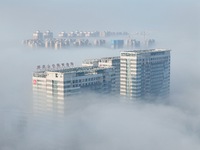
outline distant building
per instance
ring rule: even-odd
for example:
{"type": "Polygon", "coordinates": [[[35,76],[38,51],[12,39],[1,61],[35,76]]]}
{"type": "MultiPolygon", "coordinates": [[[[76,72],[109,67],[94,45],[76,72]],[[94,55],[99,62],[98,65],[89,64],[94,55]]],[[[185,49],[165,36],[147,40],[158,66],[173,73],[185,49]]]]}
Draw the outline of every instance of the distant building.
{"type": "Polygon", "coordinates": [[[69,35],[65,32],[61,32],[58,34],[59,38],[67,38],[68,36],[69,35]]]}
{"type": "Polygon", "coordinates": [[[155,40],[153,39],[147,39],[145,42],[145,46],[148,48],[154,48],[155,46],[155,40]]]}
{"type": "Polygon", "coordinates": [[[124,40],[112,40],[111,43],[111,48],[116,49],[122,49],[124,46],[124,40]]]}
{"type": "Polygon", "coordinates": [[[33,40],[43,40],[43,33],[38,30],[37,31],[33,33],[33,40]]]}
{"type": "Polygon", "coordinates": [[[88,91],[91,91],[103,94],[114,94],[116,89],[115,84],[115,71],[113,67],[108,68],[90,67],[79,67],[65,68],[60,66],[52,70],[48,69],[45,72],[45,69],[33,73],[32,82],[33,86],[34,100],[34,113],[51,113],[61,115],[65,113],[67,105],[67,101],[72,97],[70,96],[75,96],[88,91]]]}
{"type": "Polygon", "coordinates": [[[52,39],[53,39],[53,32],[52,32],[49,30],[47,30],[47,31],[43,33],[43,38],[44,40],[49,39],[47,40],[52,39]]]}
{"type": "Polygon", "coordinates": [[[53,36],[53,32],[49,30],[45,31],[47,32],[41,33],[39,30],[33,33],[33,38],[31,39],[25,40],[24,39],[23,44],[27,45],[33,48],[42,47],[48,48],[52,48],[54,47],[56,49],[72,47],[93,47],[91,46],[98,47],[103,47],[115,49],[124,49],[122,48],[131,49],[137,49],[141,48],[145,49],[154,48],[155,46],[155,40],[153,39],[145,39],[145,33],[143,33],[144,37],[144,41],[139,41],[135,39],[132,39],[131,35],[127,32],[120,32],[102,31],[104,32],[96,31],[77,31],[79,30],[68,32],[61,32],[58,34],[58,38],[54,38],[53,36]],[[113,40],[110,40],[112,36],[113,40]]]}
{"type": "Polygon", "coordinates": [[[99,36],[102,37],[106,37],[107,35],[108,34],[104,31],[103,31],[99,33],[99,36]]]}
{"type": "Polygon", "coordinates": [[[55,46],[55,41],[53,40],[47,40],[49,39],[45,40],[45,48],[54,48],[55,46]]]}
{"type": "Polygon", "coordinates": [[[44,44],[42,40],[34,39],[30,40],[25,40],[24,43],[25,44],[32,48],[35,48],[44,47],[44,44]]]}
{"type": "Polygon", "coordinates": [[[93,40],[94,46],[105,46],[106,42],[106,40],[100,39],[96,39],[94,41],[93,40]]]}
{"type": "Polygon", "coordinates": [[[120,59],[120,93],[121,95],[134,100],[147,98],[147,99],[151,98],[166,96],[169,94],[170,86],[170,50],[162,49],[153,49],[151,50],[141,50],[129,51],[121,52],[120,59]]]}
{"type": "Polygon", "coordinates": [[[56,40],[55,43],[55,49],[59,49],[64,48],[64,45],[63,41],[59,40],[56,40]]]}
{"type": "Polygon", "coordinates": [[[138,41],[134,39],[127,39],[126,41],[125,39],[124,45],[126,48],[135,49],[139,49],[140,47],[140,41],[138,41]]]}

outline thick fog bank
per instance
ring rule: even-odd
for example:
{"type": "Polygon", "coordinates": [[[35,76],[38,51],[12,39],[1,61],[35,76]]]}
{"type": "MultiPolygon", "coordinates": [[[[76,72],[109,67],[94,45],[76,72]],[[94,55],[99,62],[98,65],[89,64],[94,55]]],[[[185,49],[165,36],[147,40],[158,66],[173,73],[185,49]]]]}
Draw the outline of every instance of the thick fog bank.
{"type": "Polygon", "coordinates": [[[0,149],[3,150],[67,150],[98,150],[102,149],[131,150],[144,150],[148,149],[153,150],[200,150],[200,72],[199,68],[200,64],[200,58],[199,43],[200,39],[199,18],[199,1],[195,0],[173,0],[161,1],[155,0],[151,1],[141,0],[140,1],[132,0],[118,1],[114,0],[97,2],[92,0],[80,1],[64,0],[50,1],[23,1],[8,0],[0,2],[0,18],[1,22],[0,27],[1,36],[0,41],[0,80],[0,149]],[[35,70],[37,65],[44,65],[60,63],[74,62],[75,66],[79,66],[84,59],[91,58],[98,58],[112,56],[118,56],[121,50],[107,49],[93,49],[93,48],[57,50],[49,49],[33,49],[25,47],[21,44],[22,40],[31,38],[33,32],[39,29],[42,31],[51,30],[56,34],[62,31],[68,32],[77,30],[96,31],[127,31],[132,33],[145,31],[148,35],[145,38],[152,38],[156,40],[157,48],[162,48],[171,49],[171,90],[169,99],[164,101],[161,99],[155,102],[149,103],[144,102],[124,103],[120,102],[119,98],[108,97],[103,99],[98,96],[90,94],[84,98],[77,99],[70,104],[70,112],[61,120],[42,115],[38,117],[33,114],[32,109],[32,74],[35,70]]]}

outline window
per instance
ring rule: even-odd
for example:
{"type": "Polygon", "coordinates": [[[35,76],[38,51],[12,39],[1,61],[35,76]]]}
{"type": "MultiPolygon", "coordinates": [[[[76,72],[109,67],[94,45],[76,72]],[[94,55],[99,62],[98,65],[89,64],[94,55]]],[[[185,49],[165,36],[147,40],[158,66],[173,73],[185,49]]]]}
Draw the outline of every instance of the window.
{"type": "Polygon", "coordinates": [[[64,81],[64,84],[69,83],[71,83],[71,81],[64,81]]]}

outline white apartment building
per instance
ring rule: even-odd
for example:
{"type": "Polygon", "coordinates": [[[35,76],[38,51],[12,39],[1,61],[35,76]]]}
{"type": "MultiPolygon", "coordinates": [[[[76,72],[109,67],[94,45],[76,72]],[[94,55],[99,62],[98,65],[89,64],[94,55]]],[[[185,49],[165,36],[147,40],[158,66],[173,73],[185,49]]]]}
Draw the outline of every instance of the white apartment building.
{"type": "Polygon", "coordinates": [[[120,89],[120,57],[104,57],[106,58],[96,59],[87,59],[82,62],[82,66],[94,66],[103,68],[112,67],[114,68],[115,72],[115,80],[116,94],[119,94],[120,92],[119,93],[120,89]]]}
{"type": "Polygon", "coordinates": [[[120,57],[120,94],[125,97],[135,100],[139,99],[152,98],[158,97],[161,96],[166,96],[169,94],[170,86],[170,50],[164,49],[153,49],[149,50],[138,50],[121,52],[120,57]]]}
{"type": "Polygon", "coordinates": [[[60,115],[64,114],[67,106],[67,101],[74,95],[78,95],[82,93],[91,91],[103,94],[110,94],[115,93],[116,88],[115,85],[115,71],[113,67],[108,68],[90,67],[75,67],[71,68],[59,68],[52,70],[46,69],[48,70],[38,71],[33,73],[32,81],[33,87],[34,101],[33,99],[34,107],[34,112],[39,113],[52,113],[60,115]]]}

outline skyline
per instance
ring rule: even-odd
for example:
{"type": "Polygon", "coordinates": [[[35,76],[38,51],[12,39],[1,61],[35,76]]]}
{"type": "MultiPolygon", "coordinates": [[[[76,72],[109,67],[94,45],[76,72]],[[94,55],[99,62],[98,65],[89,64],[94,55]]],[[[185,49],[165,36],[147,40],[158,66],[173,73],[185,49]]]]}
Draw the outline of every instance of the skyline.
{"type": "Polygon", "coordinates": [[[13,149],[19,150],[32,149],[75,149],[79,150],[120,149],[130,149],[177,150],[200,149],[200,130],[199,126],[200,122],[200,93],[200,73],[199,69],[200,63],[200,53],[199,48],[200,34],[200,5],[198,0],[163,0],[165,1],[154,0],[150,1],[146,0],[111,0],[107,1],[87,0],[51,0],[47,1],[31,0],[9,0],[7,1],[0,1],[0,32],[2,36],[0,38],[0,58],[1,70],[0,77],[1,81],[0,94],[0,119],[2,123],[0,125],[0,149],[4,150],[13,149]],[[144,32],[150,32],[152,37],[156,39],[157,48],[161,48],[172,49],[171,54],[171,95],[167,103],[145,103],[123,104],[114,102],[113,97],[108,97],[103,100],[96,95],[85,95],[79,99],[84,101],[75,100],[71,105],[71,109],[62,126],[54,120],[50,123],[46,117],[42,120],[35,121],[30,113],[32,104],[31,95],[32,91],[31,86],[31,79],[33,71],[37,65],[68,62],[74,62],[75,65],[79,65],[83,59],[98,59],[102,57],[110,57],[118,55],[121,50],[106,49],[102,48],[98,49],[70,49],[66,51],[58,50],[60,51],[45,49],[33,49],[25,47],[21,44],[21,41],[31,37],[31,33],[39,29],[44,32],[48,29],[56,33],[65,30],[66,32],[76,30],[99,30],[122,31],[135,32],[139,31],[144,32]],[[28,114],[27,120],[28,128],[22,130],[15,124],[19,121],[16,117],[18,113],[28,114]]]}
{"type": "Polygon", "coordinates": [[[22,32],[21,39],[28,38],[28,33],[39,29],[44,30],[49,29],[56,32],[64,30],[69,31],[78,29],[83,30],[126,30],[131,32],[148,30],[156,32],[162,32],[166,33],[174,30],[174,27],[179,27],[174,34],[186,33],[197,38],[197,32],[199,21],[199,1],[197,0],[187,1],[189,0],[164,1],[154,0],[150,2],[146,0],[136,1],[137,0],[116,1],[112,0],[108,1],[102,1],[101,3],[89,0],[83,1],[75,1],[69,0],[65,1],[61,0],[57,1],[52,0],[50,1],[21,1],[9,0],[11,1],[0,1],[0,18],[2,23],[0,26],[1,33],[13,34],[10,32],[16,32],[19,36],[22,32]],[[15,24],[15,26],[11,25],[15,24]]]}

